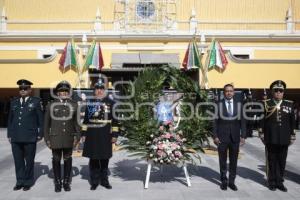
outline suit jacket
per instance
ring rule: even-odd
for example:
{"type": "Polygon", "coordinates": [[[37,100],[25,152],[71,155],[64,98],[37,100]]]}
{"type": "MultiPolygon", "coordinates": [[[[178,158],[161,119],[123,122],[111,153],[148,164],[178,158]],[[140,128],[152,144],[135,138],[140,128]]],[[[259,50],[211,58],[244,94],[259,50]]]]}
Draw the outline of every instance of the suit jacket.
{"type": "Polygon", "coordinates": [[[78,141],[80,138],[80,127],[78,123],[77,119],[80,120],[78,115],[77,108],[77,103],[73,101],[68,99],[65,103],[61,103],[58,98],[47,105],[46,110],[44,121],[45,121],[44,128],[44,133],[45,143],[50,142],[51,147],[52,149],[69,148],[73,148],[74,136],[78,141]]]}
{"type": "Polygon", "coordinates": [[[264,105],[265,111],[263,120],[261,120],[261,127],[260,132],[264,133],[264,138],[265,144],[266,144],[289,145],[291,139],[295,138],[295,118],[293,106],[293,101],[283,100],[282,101],[281,105],[277,105],[273,99],[268,100],[264,101],[264,105]]]}
{"type": "Polygon", "coordinates": [[[16,98],[12,100],[9,112],[8,123],[8,127],[7,138],[11,138],[11,142],[23,142],[27,143],[36,142],[38,136],[43,137],[43,113],[42,108],[41,99],[37,97],[29,97],[25,104],[23,108],[20,102],[20,98],[16,98]]]}
{"type": "Polygon", "coordinates": [[[246,136],[246,124],[243,115],[243,104],[235,99],[233,99],[233,116],[231,117],[229,116],[225,102],[225,99],[223,99],[217,103],[217,115],[215,121],[214,119],[213,128],[213,136],[214,138],[218,137],[220,141],[226,143],[233,142],[235,143],[240,142],[240,137],[245,138],[246,136]]]}

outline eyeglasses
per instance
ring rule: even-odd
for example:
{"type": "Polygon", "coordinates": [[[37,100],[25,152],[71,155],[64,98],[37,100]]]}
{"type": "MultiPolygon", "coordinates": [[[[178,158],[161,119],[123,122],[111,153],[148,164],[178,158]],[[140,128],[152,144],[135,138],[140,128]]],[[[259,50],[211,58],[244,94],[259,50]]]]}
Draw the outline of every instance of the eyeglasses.
{"type": "Polygon", "coordinates": [[[31,87],[25,86],[20,86],[19,89],[20,91],[24,90],[22,91],[26,91],[31,87]]]}
{"type": "Polygon", "coordinates": [[[278,92],[283,93],[285,91],[282,89],[276,89],[272,90],[276,93],[278,92]]]}

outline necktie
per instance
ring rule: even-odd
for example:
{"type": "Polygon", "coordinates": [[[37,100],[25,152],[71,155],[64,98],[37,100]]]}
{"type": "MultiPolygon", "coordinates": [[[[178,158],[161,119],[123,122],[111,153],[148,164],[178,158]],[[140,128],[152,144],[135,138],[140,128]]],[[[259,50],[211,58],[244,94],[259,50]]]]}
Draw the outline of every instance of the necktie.
{"type": "Polygon", "coordinates": [[[21,106],[24,107],[25,103],[25,97],[22,97],[22,99],[21,106]]]}
{"type": "Polygon", "coordinates": [[[228,101],[228,112],[229,116],[233,116],[232,108],[231,103],[231,101],[228,101]]]}

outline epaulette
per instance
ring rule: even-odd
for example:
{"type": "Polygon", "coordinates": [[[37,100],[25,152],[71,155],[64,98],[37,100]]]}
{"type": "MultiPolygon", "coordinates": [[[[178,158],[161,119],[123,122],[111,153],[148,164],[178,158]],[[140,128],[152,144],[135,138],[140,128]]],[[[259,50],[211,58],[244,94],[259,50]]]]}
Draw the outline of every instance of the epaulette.
{"type": "Polygon", "coordinates": [[[295,103],[291,100],[283,100],[290,103],[295,103]]]}

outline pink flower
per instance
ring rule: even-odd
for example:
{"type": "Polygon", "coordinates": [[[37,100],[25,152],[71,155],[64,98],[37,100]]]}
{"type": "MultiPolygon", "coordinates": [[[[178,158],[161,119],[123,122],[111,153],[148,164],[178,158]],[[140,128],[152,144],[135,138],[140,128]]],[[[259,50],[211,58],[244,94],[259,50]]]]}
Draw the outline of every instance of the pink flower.
{"type": "Polygon", "coordinates": [[[172,143],[171,145],[171,149],[174,150],[178,148],[178,145],[176,143],[172,143]]]}
{"type": "Polygon", "coordinates": [[[163,155],[163,151],[162,150],[158,150],[157,153],[157,155],[161,157],[163,155]]]}
{"type": "Polygon", "coordinates": [[[163,136],[167,139],[169,139],[173,136],[169,133],[167,133],[163,136]]]}
{"type": "Polygon", "coordinates": [[[174,153],[176,157],[180,157],[178,158],[182,157],[182,153],[179,151],[175,151],[174,153]]]}
{"type": "Polygon", "coordinates": [[[158,146],[158,149],[163,150],[163,144],[161,142],[158,146]]]}
{"type": "Polygon", "coordinates": [[[164,123],[165,125],[169,125],[172,124],[172,121],[165,121],[164,123]]]}

